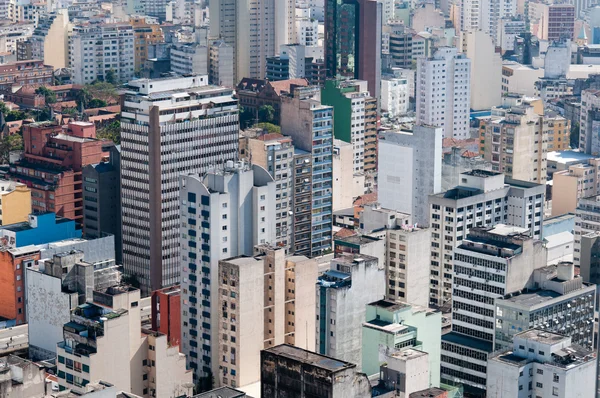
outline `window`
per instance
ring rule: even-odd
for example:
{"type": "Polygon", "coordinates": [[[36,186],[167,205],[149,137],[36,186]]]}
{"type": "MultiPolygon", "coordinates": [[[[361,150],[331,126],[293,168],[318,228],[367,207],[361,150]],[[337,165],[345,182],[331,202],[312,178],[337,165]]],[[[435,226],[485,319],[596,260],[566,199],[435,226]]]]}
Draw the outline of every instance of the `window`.
{"type": "Polygon", "coordinates": [[[559,396],[559,391],[558,387],[553,387],[552,395],[555,396],[559,396]]]}
{"type": "Polygon", "coordinates": [[[556,383],[560,382],[559,381],[559,375],[555,373],[554,373],[553,377],[553,381],[556,383]]]}
{"type": "Polygon", "coordinates": [[[537,374],[543,375],[543,369],[537,369],[537,374]]]}
{"type": "Polygon", "coordinates": [[[539,382],[536,382],[536,388],[543,388],[543,384],[539,382]]]}

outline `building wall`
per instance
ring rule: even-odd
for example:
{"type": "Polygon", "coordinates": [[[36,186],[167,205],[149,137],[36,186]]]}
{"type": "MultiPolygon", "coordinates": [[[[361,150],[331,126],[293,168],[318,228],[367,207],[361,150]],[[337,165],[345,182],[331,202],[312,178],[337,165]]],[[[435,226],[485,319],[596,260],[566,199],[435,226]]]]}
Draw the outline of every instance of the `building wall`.
{"type": "Polygon", "coordinates": [[[471,95],[470,100],[470,108],[474,110],[486,110],[501,104],[501,80],[502,62],[500,54],[496,53],[494,44],[491,37],[483,31],[474,31],[462,33],[462,50],[471,61],[470,91],[471,95]]]}
{"type": "Polygon", "coordinates": [[[181,301],[180,290],[177,286],[176,288],[171,287],[153,292],[151,301],[152,321],[152,329],[166,335],[170,346],[179,346],[181,341],[181,301]]]}
{"type": "MultiPolygon", "coordinates": [[[[156,393],[156,397],[167,398],[190,395],[191,387],[186,387],[192,385],[193,374],[191,370],[187,370],[185,356],[181,355],[177,346],[173,346],[166,335],[157,336],[153,335],[148,335],[148,344],[153,346],[154,350],[148,351],[148,357],[155,356],[155,366],[151,368],[150,382],[156,393]]],[[[133,360],[132,367],[136,366],[140,362],[133,360]]]]}
{"type": "Polygon", "coordinates": [[[575,175],[566,174],[562,172],[557,172],[553,174],[552,199],[552,217],[575,212],[578,201],[578,189],[579,177],[575,175]]]}
{"type": "Polygon", "coordinates": [[[1,204],[2,214],[0,217],[1,225],[7,225],[27,221],[32,209],[31,204],[31,190],[25,186],[17,186],[12,192],[1,195],[1,204]]]}

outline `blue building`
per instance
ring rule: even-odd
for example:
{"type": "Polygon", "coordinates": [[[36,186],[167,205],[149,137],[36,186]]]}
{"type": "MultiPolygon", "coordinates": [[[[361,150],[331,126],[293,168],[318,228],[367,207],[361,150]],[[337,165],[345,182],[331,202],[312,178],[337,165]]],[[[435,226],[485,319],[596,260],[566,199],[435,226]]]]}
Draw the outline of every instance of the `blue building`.
{"type": "Polygon", "coordinates": [[[82,231],[76,227],[76,222],[67,218],[57,217],[55,213],[47,212],[48,213],[29,214],[29,221],[3,226],[0,229],[0,244],[5,247],[10,247],[15,248],[30,245],[38,245],[62,240],[82,237],[82,231]]]}

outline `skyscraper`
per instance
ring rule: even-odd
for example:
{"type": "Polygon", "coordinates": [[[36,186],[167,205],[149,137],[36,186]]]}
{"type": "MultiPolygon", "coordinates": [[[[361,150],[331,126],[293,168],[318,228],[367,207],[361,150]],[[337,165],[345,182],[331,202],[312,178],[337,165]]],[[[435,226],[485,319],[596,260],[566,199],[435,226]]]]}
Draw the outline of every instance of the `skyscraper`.
{"type": "Polygon", "coordinates": [[[381,72],[381,34],[382,4],[375,0],[325,0],[325,59],[328,77],[347,77],[368,81],[368,89],[372,97],[379,98],[381,72]]]}
{"type": "Polygon", "coordinates": [[[458,54],[456,48],[448,47],[440,47],[431,58],[422,58],[418,59],[416,82],[416,104],[417,124],[444,127],[443,138],[469,138],[470,76],[471,61],[463,54],[458,54]]]}
{"type": "Polygon", "coordinates": [[[121,168],[123,235],[123,261],[126,273],[138,279],[144,293],[179,282],[179,199],[178,176],[182,173],[205,173],[210,165],[237,159],[238,147],[238,106],[231,89],[207,85],[207,76],[194,76],[160,79],[141,79],[130,82],[121,98],[122,109],[121,118],[121,168]]]}

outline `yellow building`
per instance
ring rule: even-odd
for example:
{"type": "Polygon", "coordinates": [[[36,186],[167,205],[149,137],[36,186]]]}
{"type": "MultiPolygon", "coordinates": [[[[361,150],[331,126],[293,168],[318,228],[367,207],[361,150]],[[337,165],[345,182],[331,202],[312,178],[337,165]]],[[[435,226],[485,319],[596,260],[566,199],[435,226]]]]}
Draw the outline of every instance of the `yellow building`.
{"type": "Polygon", "coordinates": [[[28,217],[32,210],[31,203],[31,191],[26,185],[12,181],[0,181],[0,225],[7,225],[27,221],[28,217]]]}
{"type": "Polygon", "coordinates": [[[555,151],[570,150],[570,121],[557,114],[551,113],[548,112],[544,117],[544,121],[547,122],[548,130],[548,151],[555,151]]]}
{"type": "Polygon", "coordinates": [[[164,42],[164,35],[159,25],[146,23],[145,17],[130,17],[130,23],[133,27],[134,33],[134,45],[135,57],[134,62],[135,72],[140,71],[143,67],[144,63],[148,58],[148,45],[164,42]]]}

